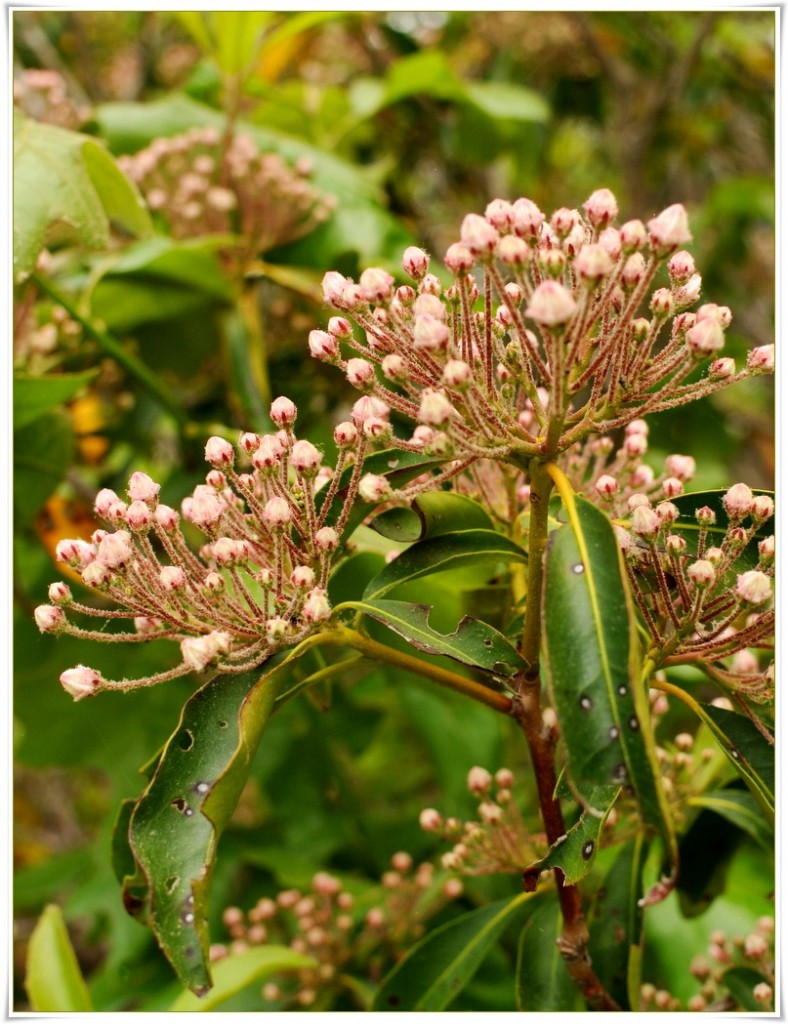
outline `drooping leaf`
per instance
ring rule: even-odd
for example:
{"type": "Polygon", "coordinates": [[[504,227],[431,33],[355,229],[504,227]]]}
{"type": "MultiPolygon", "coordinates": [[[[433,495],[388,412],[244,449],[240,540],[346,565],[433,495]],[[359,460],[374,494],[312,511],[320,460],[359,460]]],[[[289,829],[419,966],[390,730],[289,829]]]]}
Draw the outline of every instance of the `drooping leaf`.
{"type": "Polygon", "coordinates": [[[65,1012],[84,1013],[93,1011],[92,1002],[67,931],[61,909],[53,904],[45,908],[34,929],[29,941],[25,985],[33,1011],[48,1013],[61,1013],[65,1012]]]}
{"type": "Polygon", "coordinates": [[[64,477],[68,468],[71,464],[74,440],[70,418],[64,409],[55,409],[14,431],[14,509],[20,523],[30,523],[64,477]]]}
{"type": "Polygon", "coordinates": [[[527,555],[521,547],[502,535],[488,529],[470,529],[428,539],[417,543],[401,553],[380,572],[368,585],[364,594],[364,600],[378,600],[398,585],[440,572],[474,564],[489,563],[491,570],[495,566],[527,561],[527,555]]]}
{"type": "Polygon", "coordinates": [[[35,376],[21,373],[15,374],[13,382],[13,419],[15,430],[25,426],[74,397],[88,384],[94,379],[97,371],[89,371],[84,373],[35,376]]]}
{"type": "Polygon", "coordinates": [[[18,281],[32,270],[41,251],[57,230],[57,239],[76,241],[89,249],[105,249],[110,242],[110,221],[119,222],[130,233],[143,236],[151,232],[150,222],[138,191],[122,173],[109,153],[95,140],[88,136],[29,120],[15,113],[14,128],[13,204],[14,238],[14,277],[18,281]]]}
{"type": "Polygon", "coordinates": [[[414,499],[410,508],[393,508],[383,512],[372,520],[371,527],[383,536],[396,541],[411,543],[432,537],[472,529],[493,530],[494,525],[488,513],[476,502],[466,496],[450,492],[439,491],[425,493],[414,499]]]}
{"type": "MultiPolygon", "coordinates": [[[[670,500],[679,510],[679,517],[671,526],[671,532],[679,534],[687,542],[687,554],[696,554],[701,528],[694,518],[696,510],[705,506],[711,508],[716,517],[715,525],[707,528],[705,547],[720,546],[729,527],[729,520],[722,501],[727,491],[721,489],[683,494],[670,500]]],[[[772,517],[759,525],[752,540],[737,557],[732,566],[732,572],[740,573],[756,567],[759,559],[758,542],[774,532],[774,521],[772,517]]],[[[774,492],[766,490],[753,490],[754,495],[763,494],[774,498],[774,492]]]]}
{"type": "Polygon", "coordinates": [[[774,831],[769,827],[757,802],[751,793],[729,787],[692,797],[689,801],[689,805],[712,811],[726,819],[761,845],[765,850],[773,850],[774,831]]]}
{"type": "Polygon", "coordinates": [[[466,82],[465,92],[467,100],[487,115],[496,120],[508,120],[526,122],[544,122],[548,120],[550,113],[549,105],[540,94],[519,84],[499,81],[466,82]]]}
{"type": "Polygon", "coordinates": [[[550,869],[559,868],[563,873],[566,884],[574,885],[587,875],[592,869],[599,847],[599,841],[606,817],[616,800],[620,791],[619,787],[604,786],[584,794],[588,807],[604,809],[601,813],[593,813],[589,810],[584,810],[575,824],[551,846],[548,852],[543,858],[527,867],[524,876],[536,879],[541,872],[550,869]]]}
{"type": "Polygon", "coordinates": [[[585,786],[628,785],[634,789],[644,820],[660,831],[675,863],[675,844],[670,815],[661,786],[640,663],[635,617],[623,570],[621,554],[610,521],[602,511],[564,486],[560,489],[570,523],[550,535],[547,552],[544,599],[545,616],[544,649],[547,677],[568,755],[569,774],[580,797],[585,786]]]}
{"type": "Polygon", "coordinates": [[[375,998],[372,1011],[440,1011],[446,1009],[457,994],[463,989],[506,927],[516,920],[531,896],[523,893],[510,900],[499,901],[458,917],[431,932],[408,952],[384,980],[375,998]]]}
{"type": "Polygon", "coordinates": [[[248,986],[276,974],[304,969],[315,969],[319,964],[312,958],[282,945],[265,945],[260,947],[248,949],[240,953],[232,954],[215,964],[212,969],[214,986],[209,994],[200,997],[188,991],[181,994],[169,1008],[170,1012],[212,1011],[248,986]]]}
{"type": "Polygon", "coordinates": [[[534,901],[528,909],[528,915],[519,937],[516,974],[516,991],[517,1009],[522,1012],[567,1012],[577,1009],[578,991],[560,954],[557,944],[562,928],[562,918],[559,905],[554,893],[548,893],[545,897],[534,901]]]}
{"type": "Polygon", "coordinates": [[[178,727],[164,749],[150,783],[136,805],[129,824],[129,842],[139,871],[125,880],[123,893],[131,911],[146,915],[158,941],[184,985],[200,995],[211,987],[208,963],[207,911],[210,881],[218,839],[238,799],[282,678],[305,645],[299,646],[273,668],[236,675],[216,675],[185,703],[178,727]]]}
{"type": "Polygon", "coordinates": [[[383,623],[418,649],[426,653],[445,656],[499,676],[511,676],[524,668],[523,659],[505,637],[492,627],[481,621],[466,616],[459,623],[455,631],[444,635],[429,626],[430,606],[390,600],[348,601],[349,606],[383,623]]]}
{"type": "Polygon", "coordinates": [[[640,902],[643,895],[643,872],[649,847],[641,835],[623,845],[596,892],[589,916],[589,949],[595,972],[606,989],[622,1008],[635,1010],[639,1009],[644,936],[644,912],[640,902]]]}
{"type": "Polygon", "coordinates": [[[769,984],[767,979],[764,975],[753,968],[741,966],[731,968],[724,972],[721,982],[730,992],[741,1010],[751,1012],[762,1013],[766,1008],[756,1000],[753,994],[753,989],[760,984],[769,984]]]}

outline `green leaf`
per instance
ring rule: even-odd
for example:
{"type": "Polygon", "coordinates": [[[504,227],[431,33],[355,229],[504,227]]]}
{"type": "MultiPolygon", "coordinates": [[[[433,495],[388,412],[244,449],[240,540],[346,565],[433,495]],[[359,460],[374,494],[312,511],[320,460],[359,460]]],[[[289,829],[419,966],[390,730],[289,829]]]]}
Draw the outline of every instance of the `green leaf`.
{"type": "Polygon", "coordinates": [[[640,902],[643,895],[643,872],[648,852],[648,845],[640,835],[622,846],[596,893],[589,917],[589,950],[596,974],[607,990],[622,1008],[638,1010],[640,1003],[640,991],[644,936],[644,912],[640,902]]]}
{"type": "Polygon", "coordinates": [[[81,134],[28,120],[15,114],[13,180],[14,276],[17,281],[32,271],[43,246],[53,240],[75,240],[88,249],[104,249],[109,245],[111,221],[120,223],[130,234],[145,235],[151,231],[149,218],[137,190],[118,168],[113,159],[97,141],[81,134]]]}
{"type": "Polygon", "coordinates": [[[492,530],[494,526],[492,519],[483,507],[468,497],[453,492],[437,491],[423,493],[413,501],[410,508],[397,507],[384,511],[371,522],[371,528],[391,540],[410,543],[432,537],[475,528],[492,530]]]}
{"type": "Polygon", "coordinates": [[[72,1012],[79,1013],[93,1011],[92,1003],[67,931],[61,910],[57,905],[50,905],[45,908],[34,929],[29,941],[25,985],[33,1011],[48,1013],[72,1012]]]}
{"type": "Polygon", "coordinates": [[[523,659],[502,634],[482,621],[465,616],[454,631],[444,635],[429,626],[431,606],[391,600],[349,601],[347,605],[381,622],[408,641],[414,647],[426,653],[445,656],[499,676],[511,676],[525,667],[523,659]]]}
{"type": "Polygon", "coordinates": [[[549,105],[541,95],[535,91],[513,83],[503,82],[467,82],[465,89],[465,94],[470,102],[491,118],[498,120],[511,120],[527,122],[546,122],[550,115],[549,105]]]}
{"type": "Polygon", "coordinates": [[[387,106],[412,96],[421,94],[444,100],[454,100],[464,98],[465,92],[465,84],[452,67],[447,56],[438,49],[433,48],[420,51],[402,58],[392,65],[387,76],[384,101],[387,106]]]}
{"type": "Polygon", "coordinates": [[[771,851],[773,847],[774,834],[764,818],[759,805],[751,793],[731,788],[725,788],[708,793],[704,793],[690,798],[689,805],[711,811],[722,817],[755,840],[765,849],[771,851]]]}
{"type": "Polygon", "coordinates": [[[762,1013],[765,1009],[764,1005],[758,1002],[753,995],[753,989],[760,983],[770,984],[764,975],[752,968],[746,967],[733,967],[724,972],[720,983],[728,989],[738,1005],[736,1008],[750,1012],[762,1013]]]}
{"type": "Polygon", "coordinates": [[[568,755],[570,777],[579,800],[583,801],[582,788],[593,786],[630,785],[634,789],[644,820],[660,831],[675,863],[675,843],[669,809],[662,791],[639,656],[635,618],[623,568],[621,553],[610,521],[602,511],[562,486],[561,491],[570,523],[549,535],[546,561],[544,650],[546,674],[568,755]]]}
{"type": "Polygon", "coordinates": [[[73,398],[95,378],[97,371],[89,371],[84,373],[36,376],[20,373],[14,375],[13,388],[13,419],[15,430],[24,427],[39,417],[73,398]]]}
{"type": "Polygon", "coordinates": [[[213,967],[214,987],[208,995],[199,997],[190,992],[183,992],[168,1009],[172,1012],[211,1011],[248,986],[276,973],[316,968],[319,964],[313,959],[284,946],[267,945],[228,956],[213,967]]]}
{"type": "Polygon", "coordinates": [[[72,461],[73,445],[73,433],[70,419],[65,410],[59,409],[33,420],[14,432],[14,511],[21,525],[32,521],[63,478],[72,461]]]}
{"type": "Polygon", "coordinates": [[[445,1009],[470,980],[484,958],[507,926],[516,920],[531,896],[523,893],[511,900],[503,900],[465,914],[448,922],[430,933],[411,949],[384,980],[373,1004],[372,1011],[440,1011],[445,1009]]]}
{"type": "Polygon", "coordinates": [[[233,10],[220,12],[206,12],[204,16],[210,18],[213,36],[216,41],[215,57],[220,68],[231,76],[243,76],[248,74],[259,52],[264,30],[274,16],[272,12],[253,10],[233,10]]]}
{"type": "Polygon", "coordinates": [[[185,703],[178,727],[166,745],[150,782],[134,809],[129,826],[129,842],[138,867],[137,876],[124,879],[124,897],[135,913],[147,913],[152,930],[183,984],[200,995],[209,989],[207,915],[210,881],[218,839],[239,797],[283,675],[305,646],[301,644],[273,668],[213,677],[185,703]]]}
{"type": "Polygon", "coordinates": [[[578,990],[570,976],[556,943],[562,932],[562,919],[560,907],[554,893],[548,893],[545,897],[535,901],[530,905],[527,919],[520,934],[518,945],[516,976],[516,990],[517,1009],[522,1012],[549,1012],[572,1011],[576,1008],[578,990]]]}
{"type": "Polygon", "coordinates": [[[527,555],[522,548],[502,535],[487,529],[471,529],[422,541],[402,552],[379,573],[368,585],[364,594],[364,600],[377,600],[398,585],[429,575],[474,564],[490,564],[492,576],[493,567],[514,562],[527,562],[527,555]]]}
{"type": "MultiPolygon", "coordinates": [[[[717,517],[715,525],[707,528],[705,547],[720,546],[729,527],[729,521],[723,503],[726,490],[720,489],[684,494],[670,500],[679,510],[679,517],[671,526],[671,531],[683,537],[687,544],[687,555],[693,555],[697,553],[699,535],[701,528],[694,518],[697,509],[706,506],[712,509],[717,517]]],[[[759,525],[752,540],[736,558],[731,568],[731,575],[755,568],[759,562],[758,542],[774,532],[774,522],[772,517],[759,525]]],[[[773,497],[775,492],[757,489],[752,492],[756,495],[763,494],[773,497]]]]}
{"type": "Polygon", "coordinates": [[[587,875],[592,869],[599,847],[599,840],[605,820],[617,798],[620,791],[618,787],[604,786],[593,789],[584,794],[588,806],[604,808],[601,814],[584,810],[575,825],[554,843],[543,858],[527,867],[523,878],[534,877],[534,886],[539,874],[548,869],[559,868],[563,873],[566,884],[574,885],[587,875]]]}

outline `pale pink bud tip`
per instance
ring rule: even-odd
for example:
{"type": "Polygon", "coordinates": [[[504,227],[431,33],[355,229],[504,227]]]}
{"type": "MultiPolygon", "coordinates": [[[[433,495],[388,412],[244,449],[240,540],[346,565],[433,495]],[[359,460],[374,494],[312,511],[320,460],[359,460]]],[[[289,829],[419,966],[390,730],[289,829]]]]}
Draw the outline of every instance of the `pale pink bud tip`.
{"type": "Polygon", "coordinates": [[[618,205],[614,195],[607,187],[593,192],[584,205],[589,222],[595,227],[607,225],[611,221],[615,219],[618,214],[618,205]]]}
{"type": "Polygon", "coordinates": [[[215,436],[211,436],[208,440],[205,446],[205,458],[208,463],[216,468],[232,466],[234,462],[234,450],[231,444],[221,437],[215,436]]]}
{"type": "MultiPolygon", "coordinates": [[[[361,428],[366,420],[373,418],[387,419],[390,411],[387,404],[373,395],[364,395],[353,404],[351,416],[356,428],[361,428]]],[[[346,423],[339,426],[347,427],[346,423]]]]}
{"type": "Polygon", "coordinates": [[[434,831],[442,827],[443,821],[441,814],[436,809],[430,808],[426,808],[420,813],[419,820],[420,827],[426,831],[434,831]]]}
{"type": "Polygon", "coordinates": [[[273,401],[270,410],[270,415],[273,422],[281,428],[289,428],[295,422],[297,411],[297,407],[288,397],[280,396],[273,401]]]}
{"type": "Polygon", "coordinates": [[[613,268],[613,262],[605,249],[600,244],[589,244],[583,246],[574,261],[574,268],[581,280],[594,283],[600,280],[611,272],[613,268]]]}
{"type": "Polygon", "coordinates": [[[716,577],[716,571],[712,562],[705,559],[700,559],[690,565],[687,571],[690,580],[696,587],[701,588],[707,587],[713,583],[716,577]]]}
{"type": "Polygon", "coordinates": [[[554,281],[544,281],[533,292],[526,314],[538,323],[548,326],[557,326],[567,323],[573,315],[576,309],[576,304],[571,293],[565,287],[554,281]]]}
{"type": "Polygon", "coordinates": [[[663,211],[656,217],[648,221],[649,240],[653,248],[661,254],[665,254],[692,240],[686,210],[682,204],[674,204],[663,211]]]}
{"type": "Polygon", "coordinates": [[[272,497],[266,504],[263,510],[263,519],[269,527],[280,528],[286,526],[292,519],[290,507],[287,501],[281,497],[272,497]]]}
{"type": "Polygon", "coordinates": [[[759,495],[754,498],[752,510],[752,514],[754,518],[760,521],[764,521],[772,517],[774,514],[775,507],[773,499],[767,495],[759,495]]]}
{"type": "Polygon", "coordinates": [[[64,688],[75,700],[79,700],[96,692],[105,682],[100,673],[95,670],[81,665],[63,672],[60,677],[60,682],[64,688]]]}
{"type": "Polygon", "coordinates": [[[187,638],[181,642],[181,650],[184,663],[192,671],[200,673],[229,651],[231,638],[227,632],[214,631],[204,636],[187,638]]]}
{"type": "Polygon", "coordinates": [[[618,489],[618,484],[614,477],[607,475],[603,475],[596,480],[595,487],[596,490],[600,495],[609,497],[615,494],[618,489]]]}
{"type": "Polygon", "coordinates": [[[392,294],[394,278],[381,268],[368,268],[362,272],[359,282],[362,298],[369,303],[386,301],[392,294]]]}
{"type": "Polygon", "coordinates": [[[111,521],[117,521],[125,517],[126,505],[112,489],[104,488],[97,493],[94,506],[97,515],[104,519],[111,521]]]}
{"type": "Polygon", "coordinates": [[[129,481],[128,492],[129,497],[134,501],[139,500],[149,504],[154,503],[157,499],[160,488],[159,484],[152,480],[152,478],[145,473],[137,471],[132,474],[129,481]]]}
{"type": "Polygon", "coordinates": [[[752,373],[772,373],[774,370],[774,344],[755,348],[749,352],[747,360],[747,368],[752,373]]]}
{"type": "Polygon", "coordinates": [[[499,237],[497,229],[483,217],[476,214],[467,214],[464,219],[461,228],[461,242],[476,255],[489,254],[495,250],[499,237]]]}
{"type": "Polygon", "coordinates": [[[306,476],[316,473],[319,467],[323,457],[322,453],[310,442],[305,440],[299,440],[294,445],[291,454],[291,464],[296,471],[306,476]]]}
{"type": "Polygon", "coordinates": [[[773,992],[772,988],[768,983],[762,982],[754,986],[753,991],[753,996],[759,1003],[766,1004],[770,1003],[772,998],[773,992]]]}
{"type": "Polygon", "coordinates": [[[50,605],[42,605],[35,608],[34,616],[37,626],[42,633],[56,633],[62,631],[66,625],[67,621],[66,616],[62,609],[56,606],[50,605]]]}
{"type": "Polygon", "coordinates": [[[640,505],[634,509],[632,516],[632,530],[637,534],[647,539],[655,539],[659,532],[661,525],[661,520],[655,511],[644,505],[640,505]]]}
{"type": "Polygon", "coordinates": [[[419,421],[424,424],[435,426],[441,426],[448,422],[455,414],[454,408],[443,392],[437,389],[425,388],[422,393],[419,411],[419,421]]]}
{"type": "Polygon", "coordinates": [[[428,270],[429,264],[429,255],[423,250],[414,246],[410,246],[404,252],[402,258],[402,266],[404,271],[415,280],[421,280],[428,270]]]}
{"type": "Polygon", "coordinates": [[[310,332],[308,338],[308,344],[311,355],[315,358],[322,361],[331,361],[338,357],[339,353],[339,345],[337,339],[332,334],[325,331],[315,329],[310,332]]]}
{"type": "Polygon", "coordinates": [[[154,518],[154,514],[146,503],[139,500],[135,500],[128,506],[125,517],[126,522],[133,530],[138,531],[146,530],[152,523],[154,518]]]}
{"type": "Polygon", "coordinates": [[[477,794],[483,794],[489,791],[492,780],[491,774],[485,769],[479,766],[475,766],[470,769],[467,779],[467,785],[470,792],[477,794]]]}
{"type": "Polygon", "coordinates": [[[746,604],[756,607],[764,605],[771,599],[772,594],[770,578],[758,570],[750,570],[738,576],[735,591],[739,600],[746,604]]]}
{"type": "Polygon", "coordinates": [[[99,544],[97,556],[99,562],[110,568],[122,568],[131,560],[133,553],[130,534],[122,530],[104,537],[99,544]]]}
{"type": "Polygon", "coordinates": [[[323,621],[329,618],[331,614],[331,606],[328,600],[326,591],[321,588],[313,588],[307,595],[301,613],[304,619],[308,622],[316,622],[323,621]]]}
{"type": "Polygon", "coordinates": [[[176,591],[184,589],[187,581],[185,572],[180,566],[165,566],[160,569],[159,576],[160,581],[165,591],[176,591]]]}
{"type": "Polygon", "coordinates": [[[750,488],[743,483],[737,483],[730,488],[723,497],[723,504],[729,517],[734,520],[739,520],[750,514],[754,503],[754,497],[750,488]]]}
{"type": "Polygon", "coordinates": [[[707,356],[712,355],[724,346],[724,335],[722,327],[715,319],[708,318],[697,322],[687,331],[686,340],[691,350],[699,356],[707,356]]]}
{"type": "Polygon", "coordinates": [[[387,479],[383,476],[369,473],[364,475],[359,482],[358,492],[363,501],[371,503],[375,503],[387,499],[391,494],[391,487],[387,479]]]}
{"type": "Polygon", "coordinates": [[[72,599],[72,595],[69,586],[61,581],[56,581],[50,585],[48,592],[49,600],[55,605],[64,605],[69,603],[72,599]]]}
{"type": "Polygon", "coordinates": [[[323,527],[316,532],[315,537],[315,545],[319,551],[333,551],[338,547],[339,541],[339,537],[336,531],[330,527],[323,527]]]}
{"type": "Polygon", "coordinates": [[[366,387],[376,382],[375,373],[373,365],[367,360],[360,358],[352,358],[348,360],[346,371],[346,378],[354,387],[366,387]]]}

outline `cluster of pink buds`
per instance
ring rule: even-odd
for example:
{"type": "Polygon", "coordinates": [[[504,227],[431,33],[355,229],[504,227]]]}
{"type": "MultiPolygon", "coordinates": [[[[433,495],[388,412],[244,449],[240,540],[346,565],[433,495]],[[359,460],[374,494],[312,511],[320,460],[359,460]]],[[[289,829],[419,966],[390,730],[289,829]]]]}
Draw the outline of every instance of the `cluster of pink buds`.
{"type": "Polygon", "coordinates": [[[313,877],[310,891],[290,889],[279,892],[275,899],[263,897],[246,913],[237,907],[228,907],[222,917],[231,942],[212,945],[210,953],[214,962],[257,945],[280,941],[316,961],[316,966],[297,971],[293,982],[267,983],[261,991],[265,1001],[286,1006],[319,1009],[343,986],[343,977],[350,967],[354,973],[361,971],[377,982],[403,951],[423,934],[425,922],[463,893],[460,880],[437,878],[433,866],[426,862],[415,867],[409,854],[400,851],[391,858],[391,866],[372,891],[361,896],[350,894],[340,880],[323,871],[313,877]]]}
{"type": "Polygon", "coordinates": [[[260,663],[278,648],[299,642],[326,622],[331,614],[326,588],[333,555],[337,551],[354,502],[364,489],[363,460],[367,438],[352,422],[338,424],[334,435],[339,451],[335,472],[322,464],[324,455],[309,441],[297,439],[293,429],[297,410],[292,400],[281,396],[272,403],[270,414],[279,431],[266,435],[243,433],[236,449],[222,437],[210,437],[204,451],[211,470],[178,510],[159,502],[159,486],[146,473],[134,472],[128,484],[127,501],[108,488],[98,492],[94,510],[113,530],[96,530],[90,540],[62,540],[56,556],[78,573],[84,586],[121,606],[116,610],[101,609],[78,602],[65,582],[53,582],[49,591],[50,604],[39,606],[34,614],[41,632],[69,634],[101,641],[145,641],[164,637],[180,644],[180,662],[171,669],[145,679],[110,681],[85,665],[70,669],[61,675],[61,683],[76,700],[105,689],[130,689],[213,668],[222,672],[242,672],[260,663]],[[134,622],[134,633],[84,629],[69,620],[73,614],[134,622]],[[181,521],[203,533],[205,541],[195,554],[187,542],[181,521]],[[236,468],[236,460],[246,460],[246,472],[236,468]],[[344,501],[335,501],[340,490],[344,501]]]}
{"type": "Polygon", "coordinates": [[[679,517],[679,508],[668,499],[654,505],[645,494],[631,494],[627,501],[628,527],[616,526],[632,588],[655,648],[670,660],[697,660],[714,679],[727,688],[762,701],[773,697],[773,663],[763,669],[753,649],[770,649],[773,645],[774,619],[773,600],[774,536],[755,537],[774,516],[774,501],[766,494],[755,495],[747,485],[738,482],[724,493],[723,504],[727,521],[724,531],[712,532],[718,516],[710,507],[698,507],[694,514],[697,543],[691,551],[681,531],[672,529],[679,517]],[[757,567],[738,571],[743,553],[757,544],[757,567]],[[710,663],[731,658],[727,667],[710,663]]]}
{"type": "MultiPolygon", "coordinates": [[[[725,972],[733,967],[747,968],[760,974],[763,979],[753,985],[752,996],[765,1013],[773,1008],[775,971],[774,917],[764,916],[758,920],[755,929],[746,936],[738,935],[731,938],[722,930],[712,932],[707,956],[694,957],[690,965],[690,972],[702,988],[687,1001],[686,1009],[691,1012],[728,1012],[750,1007],[740,1005],[725,983],[725,972]]],[[[650,982],[641,987],[641,1010],[678,1011],[682,1009],[681,1000],[665,989],[659,989],[650,982]]]]}
{"type": "MultiPolygon", "coordinates": [[[[723,755],[711,747],[700,747],[691,733],[680,732],[656,747],[656,755],[660,770],[663,790],[666,794],[671,805],[673,818],[679,825],[684,821],[687,810],[692,810],[687,804],[695,794],[703,776],[702,771],[703,766],[723,755]]],[[[668,697],[657,689],[651,691],[654,696],[651,702],[652,712],[657,719],[668,710],[668,697]]],[[[732,704],[725,698],[717,698],[714,705],[730,710],[732,704]]]]}
{"type": "Polygon", "coordinates": [[[303,161],[291,169],[276,153],[260,153],[249,136],[241,134],[226,138],[214,127],[192,129],[182,135],[154,140],[149,147],[132,156],[121,158],[119,165],[139,186],[151,210],[167,222],[173,237],[181,239],[210,234],[241,235],[243,251],[250,257],[295,239],[311,231],[328,216],[333,202],[320,195],[308,181],[310,169],[303,161]]]}
{"type": "Polygon", "coordinates": [[[414,283],[400,285],[382,268],[368,268],[356,282],[332,270],[323,279],[324,300],[337,311],[326,331],[314,330],[308,339],[312,355],[340,367],[351,384],[377,405],[381,420],[391,408],[417,425],[410,439],[393,439],[392,444],[456,458],[488,457],[522,466],[531,455],[555,456],[592,433],[605,434],[646,414],[687,403],[750,375],[773,370],[773,345],[752,350],[743,370],[720,354],[731,318],[730,309],[707,302],[695,310],[702,286],[691,255],[681,247],[692,239],[684,207],[673,205],[644,224],[633,219],[617,227],[618,205],[610,190],[601,189],[590,195],[582,211],[559,208],[548,219],[530,199],[490,201],[484,216],[469,213],[463,221],[459,241],[450,246],[443,261],[455,280],[447,289],[429,268],[429,256],[419,248],[407,248],[401,266],[414,283]],[[686,382],[700,362],[712,359],[704,380],[686,382]]]}
{"type": "Polygon", "coordinates": [[[423,829],[453,843],[453,848],[441,858],[443,868],[465,875],[480,875],[496,873],[518,873],[544,853],[545,835],[533,835],[528,832],[512,795],[514,775],[508,768],[500,768],[493,777],[484,767],[476,766],[470,769],[467,781],[468,789],[478,801],[478,820],[464,822],[452,817],[445,819],[435,808],[426,808],[420,814],[420,824],[423,829]]]}
{"type": "Polygon", "coordinates": [[[13,89],[14,104],[32,119],[58,127],[73,130],[79,129],[91,116],[91,108],[87,105],[77,103],[69,96],[64,78],[56,71],[48,69],[31,69],[23,70],[15,79],[13,89]]]}

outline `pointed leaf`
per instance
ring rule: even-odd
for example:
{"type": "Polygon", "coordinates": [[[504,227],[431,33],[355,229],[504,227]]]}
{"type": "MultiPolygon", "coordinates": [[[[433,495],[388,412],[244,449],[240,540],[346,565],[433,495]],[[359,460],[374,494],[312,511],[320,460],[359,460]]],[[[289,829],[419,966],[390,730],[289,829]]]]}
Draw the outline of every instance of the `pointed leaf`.
{"type": "MultiPolygon", "coordinates": [[[[695,510],[705,506],[711,508],[716,516],[716,524],[706,530],[706,549],[713,546],[721,546],[729,525],[728,519],[723,502],[726,490],[721,489],[683,494],[670,500],[679,510],[679,517],[671,526],[671,532],[681,535],[686,542],[688,555],[696,554],[701,527],[695,520],[695,510]]],[[[756,567],[759,559],[758,542],[774,532],[774,522],[773,517],[759,525],[753,538],[747,546],[737,557],[732,566],[734,572],[740,573],[756,567]]],[[[774,492],[766,490],[753,490],[754,495],[764,494],[774,498],[774,492]]]]}
{"type": "Polygon", "coordinates": [[[569,759],[569,774],[576,788],[587,786],[630,785],[634,789],[645,821],[660,831],[675,861],[675,844],[669,810],[661,786],[640,663],[635,617],[623,570],[622,556],[610,521],[603,512],[562,485],[561,491],[570,523],[550,535],[546,560],[544,649],[547,676],[569,759]]]}
{"type": "Polygon", "coordinates": [[[571,1011],[576,1009],[578,990],[570,976],[556,943],[562,932],[562,919],[559,905],[554,893],[549,893],[546,897],[532,903],[518,942],[516,989],[517,1010],[527,1012],[550,1012],[571,1011]]]}
{"type": "Polygon", "coordinates": [[[276,945],[266,945],[228,956],[212,967],[214,986],[208,995],[200,997],[188,991],[181,994],[169,1008],[170,1012],[212,1011],[248,986],[272,975],[284,972],[318,968],[318,963],[314,959],[284,946],[276,945]]]}
{"type": "Polygon", "coordinates": [[[370,582],[364,593],[364,600],[377,600],[400,584],[433,574],[474,564],[490,564],[492,576],[492,567],[515,562],[527,562],[527,556],[522,548],[502,535],[487,529],[471,529],[422,541],[403,551],[370,582]]]}
{"type": "Polygon", "coordinates": [[[45,908],[34,929],[29,941],[25,983],[27,993],[34,1011],[48,1013],[74,1012],[78,1013],[91,1012],[93,1008],[88,990],[84,980],[59,907],[55,905],[50,905],[45,908]]]}
{"type": "Polygon", "coordinates": [[[689,802],[690,806],[700,807],[720,815],[756,841],[765,849],[772,851],[774,844],[774,833],[765,820],[759,805],[751,793],[732,788],[726,788],[692,797],[689,802]]]}
{"type": "Polygon", "coordinates": [[[724,972],[720,983],[728,989],[738,1005],[736,1009],[763,1014],[766,1007],[756,1000],[753,994],[753,989],[760,984],[769,984],[767,978],[755,969],[747,967],[733,967],[724,972]]]}
{"type": "Polygon", "coordinates": [[[372,1011],[440,1011],[445,1009],[469,981],[501,934],[521,913],[531,895],[523,893],[511,900],[503,900],[470,912],[452,920],[430,933],[411,949],[384,980],[373,1004],[372,1011]]]}
{"type": "Polygon", "coordinates": [[[499,676],[511,676],[524,668],[523,659],[502,634],[485,623],[467,616],[462,619],[453,633],[443,634],[429,626],[430,606],[390,600],[347,602],[352,607],[381,622],[406,639],[413,646],[426,653],[445,656],[499,676]]]}
{"type": "Polygon", "coordinates": [[[13,376],[13,420],[15,429],[19,429],[74,397],[95,378],[98,371],[90,371],[79,374],[59,374],[36,376],[20,373],[13,376]]]}
{"type": "Polygon", "coordinates": [[[493,530],[494,525],[489,515],[478,503],[467,497],[453,492],[438,491],[424,493],[414,500],[410,508],[392,508],[378,515],[370,524],[372,528],[382,535],[392,540],[409,543],[423,540],[427,538],[472,529],[493,530]]]}

